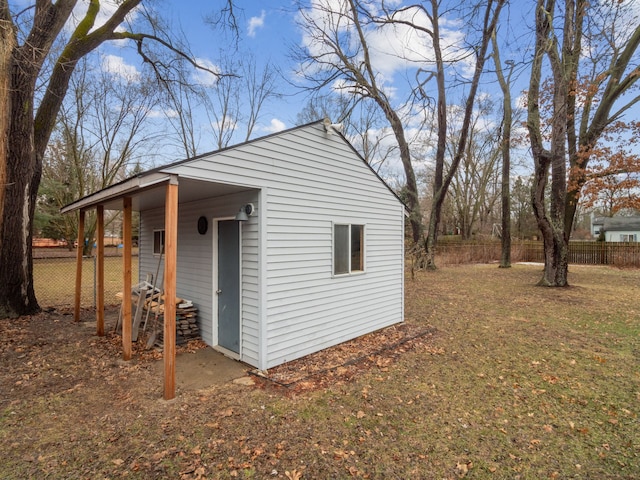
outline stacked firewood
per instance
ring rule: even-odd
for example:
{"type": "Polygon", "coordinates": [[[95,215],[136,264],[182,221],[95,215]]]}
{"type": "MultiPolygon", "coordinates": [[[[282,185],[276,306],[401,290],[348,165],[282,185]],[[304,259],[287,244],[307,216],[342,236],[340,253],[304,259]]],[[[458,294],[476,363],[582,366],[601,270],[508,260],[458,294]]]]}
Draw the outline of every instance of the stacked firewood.
{"type": "MultiPolygon", "coordinates": [[[[176,344],[181,345],[187,343],[188,341],[200,338],[199,332],[199,328],[197,323],[198,311],[191,301],[185,300],[178,298],[176,302],[176,344]]],[[[162,297],[159,306],[152,298],[149,306],[152,312],[158,311],[164,318],[164,297],[162,297]]],[[[164,331],[161,325],[157,333],[155,346],[163,346],[163,339],[164,331]]]]}
{"type": "Polygon", "coordinates": [[[180,345],[194,339],[199,338],[199,329],[197,323],[197,309],[192,305],[181,307],[182,303],[176,307],[176,343],[180,345]]]}

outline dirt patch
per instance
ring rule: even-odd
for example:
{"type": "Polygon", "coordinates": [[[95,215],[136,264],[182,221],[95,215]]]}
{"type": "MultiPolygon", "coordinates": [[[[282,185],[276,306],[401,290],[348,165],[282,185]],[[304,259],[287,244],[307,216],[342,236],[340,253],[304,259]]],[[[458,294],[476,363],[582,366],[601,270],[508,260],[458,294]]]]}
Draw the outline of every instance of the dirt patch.
{"type": "Polygon", "coordinates": [[[402,354],[417,348],[434,353],[440,353],[441,349],[432,346],[433,336],[437,333],[434,327],[403,323],[382,329],[341,344],[281,365],[263,372],[253,371],[251,373],[269,382],[295,391],[312,390],[347,381],[360,372],[376,367],[380,369],[387,369],[402,354]]]}
{"type": "MultiPolygon", "coordinates": [[[[117,366],[154,372],[158,383],[162,382],[162,350],[157,348],[147,349],[144,334],[133,346],[133,361],[121,362],[122,352],[121,336],[114,329],[118,314],[118,307],[110,307],[105,314],[105,337],[95,336],[94,312],[90,309],[82,310],[80,322],[75,323],[70,309],[51,310],[34,316],[11,320],[0,320],[0,351],[5,367],[2,382],[9,394],[6,398],[10,400],[13,392],[18,397],[28,391],[33,392],[43,389],[56,392],[74,388],[68,381],[72,377],[85,386],[89,381],[82,373],[98,372],[101,368],[117,366]]],[[[249,366],[222,356],[200,340],[194,340],[176,348],[177,357],[176,365],[179,390],[196,390],[235,379],[249,373],[261,387],[283,387],[289,392],[310,391],[346,382],[374,367],[386,371],[400,355],[417,348],[432,353],[442,353],[440,348],[432,346],[436,329],[430,326],[404,323],[394,325],[265,371],[258,371],[249,366]]]]}

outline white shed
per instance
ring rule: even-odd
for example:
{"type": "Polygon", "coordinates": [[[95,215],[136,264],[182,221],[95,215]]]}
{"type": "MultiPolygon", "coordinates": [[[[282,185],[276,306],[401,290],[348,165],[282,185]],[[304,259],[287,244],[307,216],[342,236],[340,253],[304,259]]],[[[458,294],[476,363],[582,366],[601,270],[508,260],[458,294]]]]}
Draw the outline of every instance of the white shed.
{"type": "MultiPolygon", "coordinates": [[[[89,208],[122,209],[129,197],[132,209],[140,212],[139,277],[156,270],[164,237],[172,216],[176,216],[177,240],[175,258],[175,295],[191,300],[198,309],[199,328],[204,342],[258,369],[267,369],[376,330],[403,321],[404,273],[404,230],[405,206],[338,131],[322,122],[315,122],[225,149],[157,168],[91,195],[69,205],[62,211],[85,210],[89,208]],[[177,216],[169,208],[169,185],[173,185],[177,194],[177,216]]],[[[167,237],[167,267],[173,261],[167,237]]],[[[173,279],[171,270],[163,279],[173,279]]]]}

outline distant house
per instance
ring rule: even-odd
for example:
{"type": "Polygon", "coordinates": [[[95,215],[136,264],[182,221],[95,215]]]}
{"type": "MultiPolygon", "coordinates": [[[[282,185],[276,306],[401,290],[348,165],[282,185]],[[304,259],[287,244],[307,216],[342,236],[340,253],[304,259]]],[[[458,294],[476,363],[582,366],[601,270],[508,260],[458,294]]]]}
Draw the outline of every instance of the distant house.
{"type": "Polygon", "coordinates": [[[599,237],[603,227],[605,218],[609,218],[607,217],[596,217],[592,216],[591,221],[591,232],[592,236],[597,238],[599,237]]]}
{"type": "Polygon", "coordinates": [[[595,217],[592,222],[592,233],[595,237],[599,237],[603,233],[605,242],[638,242],[640,238],[640,216],[633,216],[631,217],[595,217]]]}
{"type": "Polygon", "coordinates": [[[177,251],[175,264],[167,266],[177,271],[175,286],[178,296],[192,301],[199,310],[199,326],[204,342],[258,369],[266,369],[404,320],[404,205],[339,132],[323,122],[316,122],[235,146],[151,170],[72,203],[63,212],[96,208],[123,210],[123,199],[128,199],[140,214],[139,278],[172,257],[163,254],[166,224],[176,221],[177,251]],[[165,198],[170,185],[179,188],[178,213],[171,219],[165,198]]]}

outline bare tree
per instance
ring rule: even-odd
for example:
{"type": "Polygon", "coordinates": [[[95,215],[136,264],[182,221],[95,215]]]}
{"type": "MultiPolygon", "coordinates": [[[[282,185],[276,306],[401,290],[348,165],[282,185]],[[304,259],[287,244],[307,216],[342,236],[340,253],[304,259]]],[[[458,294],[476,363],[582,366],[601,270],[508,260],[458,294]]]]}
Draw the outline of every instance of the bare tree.
{"type": "MultiPolygon", "coordinates": [[[[499,124],[491,120],[494,107],[491,101],[487,98],[479,102],[472,119],[465,151],[459,166],[455,172],[450,186],[461,236],[464,240],[468,240],[476,230],[482,230],[482,226],[492,222],[491,217],[499,196],[497,192],[497,161],[501,152],[500,143],[499,124]]],[[[451,158],[453,158],[459,139],[457,134],[452,136],[448,146],[452,149],[451,158]]]]}
{"type": "Polygon", "coordinates": [[[205,87],[205,103],[208,107],[206,112],[210,119],[210,125],[218,148],[223,148],[229,145],[237,132],[244,131],[241,141],[247,141],[251,138],[264,110],[265,102],[280,96],[277,86],[278,70],[268,61],[262,69],[258,68],[256,59],[252,54],[240,55],[240,60],[236,61],[225,55],[220,64],[225,71],[236,73],[221,78],[214,84],[205,87]]]}
{"type": "Polygon", "coordinates": [[[586,0],[568,0],[558,6],[554,0],[538,0],[536,10],[536,40],[527,101],[528,114],[527,123],[535,168],[532,198],[535,216],[544,242],[545,266],[539,285],[559,287],[568,285],[568,244],[582,188],[587,179],[586,170],[597,143],[608,126],[622,117],[630,107],[640,101],[640,96],[629,95],[630,91],[640,77],[640,67],[637,62],[640,43],[640,24],[633,16],[633,10],[627,10],[628,2],[605,2],[592,4],[586,0]],[[553,85],[551,92],[542,89],[542,73],[544,64],[550,66],[553,85]],[[545,95],[549,95],[550,110],[544,113],[545,95]],[[562,19],[562,27],[555,26],[555,19],[562,19]],[[551,171],[549,196],[546,189],[551,171]]]}
{"type": "Polygon", "coordinates": [[[249,140],[263,113],[265,102],[273,99],[280,98],[282,95],[277,86],[277,81],[279,77],[278,69],[270,62],[267,62],[265,66],[260,70],[257,66],[256,58],[252,55],[247,55],[242,57],[241,64],[242,85],[240,87],[244,92],[244,96],[246,104],[246,118],[245,123],[246,127],[245,141],[249,140]]]}
{"type": "Polygon", "coordinates": [[[148,10],[136,10],[143,0],[121,0],[101,25],[97,20],[104,6],[99,0],[92,0],[87,3],[86,13],[79,19],[60,52],[52,60],[53,67],[44,80],[46,86],[41,95],[37,95],[37,82],[41,77],[45,60],[54,54],[51,47],[61,35],[77,4],[77,0],[38,1],[19,11],[12,12],[8,0],[0,0],[0,21],[2,44],[0,48],[0,87],[10,87],[1,93],[0,139],[6,139],[5,147],[0,152],[0,176],[4,193],[0,206],[0,317],[35,313],[39,308],[33,288],[33,262],[31,252],[33,219],[44,154],[60,108],[67,92],[70,79],[79,60],[110,40],[128,40],[134,42],[143,59],[153,65],[154,56],[147,47],[152,43],[177,52],[183,51],[172,43],[166,32],[150,26],[151,33],[135,32],[122,27],[130,26],[127,18],[135,12],[143,18],[148,10]]]}
{"type": "MultiPolygon", "coordinates": [[[[205,89],[205,96],[204,100],[209,107],[206,111],[217,148],[220,149],[228,146],[240,122],[241,108],[241,91],[235,76],[227,76],[219,79],[215,84],[205,89]]],[[[231,59],[227,57],[224,61],[223,66],[227,71],[234,71],[237,67],[231,59]]]]}
{"type": "Polygon", "coordinates": [[[185,158],[195,157],[199,151],[201,134],[194,115],[205,96],[201,86],[194,83],[189,77],[189,70],[179,57],[176,61],[183,65],[177,69],[177,78],[173,81],[164,83],[161,96],[165,117],[176,137],[180,149],[184,154],[185,158]]]}
{"type": "Polygon", "coordinates": [[[502,127],[500,132],[502,164],[501,173],[501,253],[500,268],[510,268],[511,264],[511,195],[510,191],[511,163],[511,154],[513,111],[511,93],[511,81],[515,65],[513,61],[505,61],[508,68],[506,77],[500,56],[499,46],[495,30],[492,36],[492,56],[494,63],[496,76],[503,95],[502,104],[502,127]]]}
{"type": "MultiPolygon", "coordinates": [[[[134,77],[108,72],[96,73],[89,63],[97,59],[84,57],[79,63],[70,82],[69,94],[61,107],[57,126],[52,135],[53,141],[44,156],[42,184],[49,199],[55,198],[58,210],[70,202],[126,178],[133,164],[137,164],[136,159],[138,150],[156,138],[143,128],[150,113],[158,102],[157,90],[152,83],[152,79],[139,75],[134,77]],[[56,182],[62,191],[53,192],[56,182]]],[[[84,247],[84,255],[90,254],[96,223],[94,215],[88,215],[85,221],[85,232],[88,240],[84,247]]],[[[58,223],[67,235],[75,230],[76,219],[71,216],[57,214],[50,221],[58,223]]]]}
{"type": "Polygon", "coordinates": [[[371,99],[383,112],[394,134],[405,175],[407,191],[407,205],[410,212],[410,221],[414,243],[418,242],[422,232],[422,215],[420,209],[417,184],[402,115],[394,106],[391,98],[385,89],[384,82],[372,60],[365,30],[370,25],[375,26],[380,19],[373,16],[365,1],[355,0],[346,0],[335,5],[328,2],[316,2],[312,9],[300,8],[300,24],[307,38],[307,45],[294,54],[300,63],[299,76],[311,84],[312,90],[321,91],[326,88],[336,88],[341,91],[350,93],[359,99],[371,99]]]}
{"type": "Polygon", "coordinates": [[[438,141],[435,158],[435,171],[432,207],[429,220],[427,239],[425,243],[426,261],[426,268],[435,269],[435,250],[442,206],[445,200],[449,186],[462,159],[466,149],[476,95],[483,70],[491,37],[496,28],[505,0],[494,1],[492,0],[472,6],[469,19],[472,24],[475,17],[480,17],[479,36],[474,51],[474,70],[466,97],[463,117],[459,131],[459,138],[452,160],[445,174],[445,147],[447,127],[447,93],[445,85],[445,63],[441,43],[439,2],[435,0],[430,0],[431,10],[425,12],[430,18],[432,25],[432,29],[422,29],[432,37],[436,61],[435,66],[436,71],[427,77],[422,86],[435,75],[437,87],[437,109],[438,141]]]}
{"type": "Polygon", "coordinates": [[[513,221],[515,237],[520,239],[531,238],[538,232],[535,218],[533,214],[531,203],[531,195],[533,180],[533,176],[529,177],[517,176],[511,190],[511,216],[513,221]]]}

